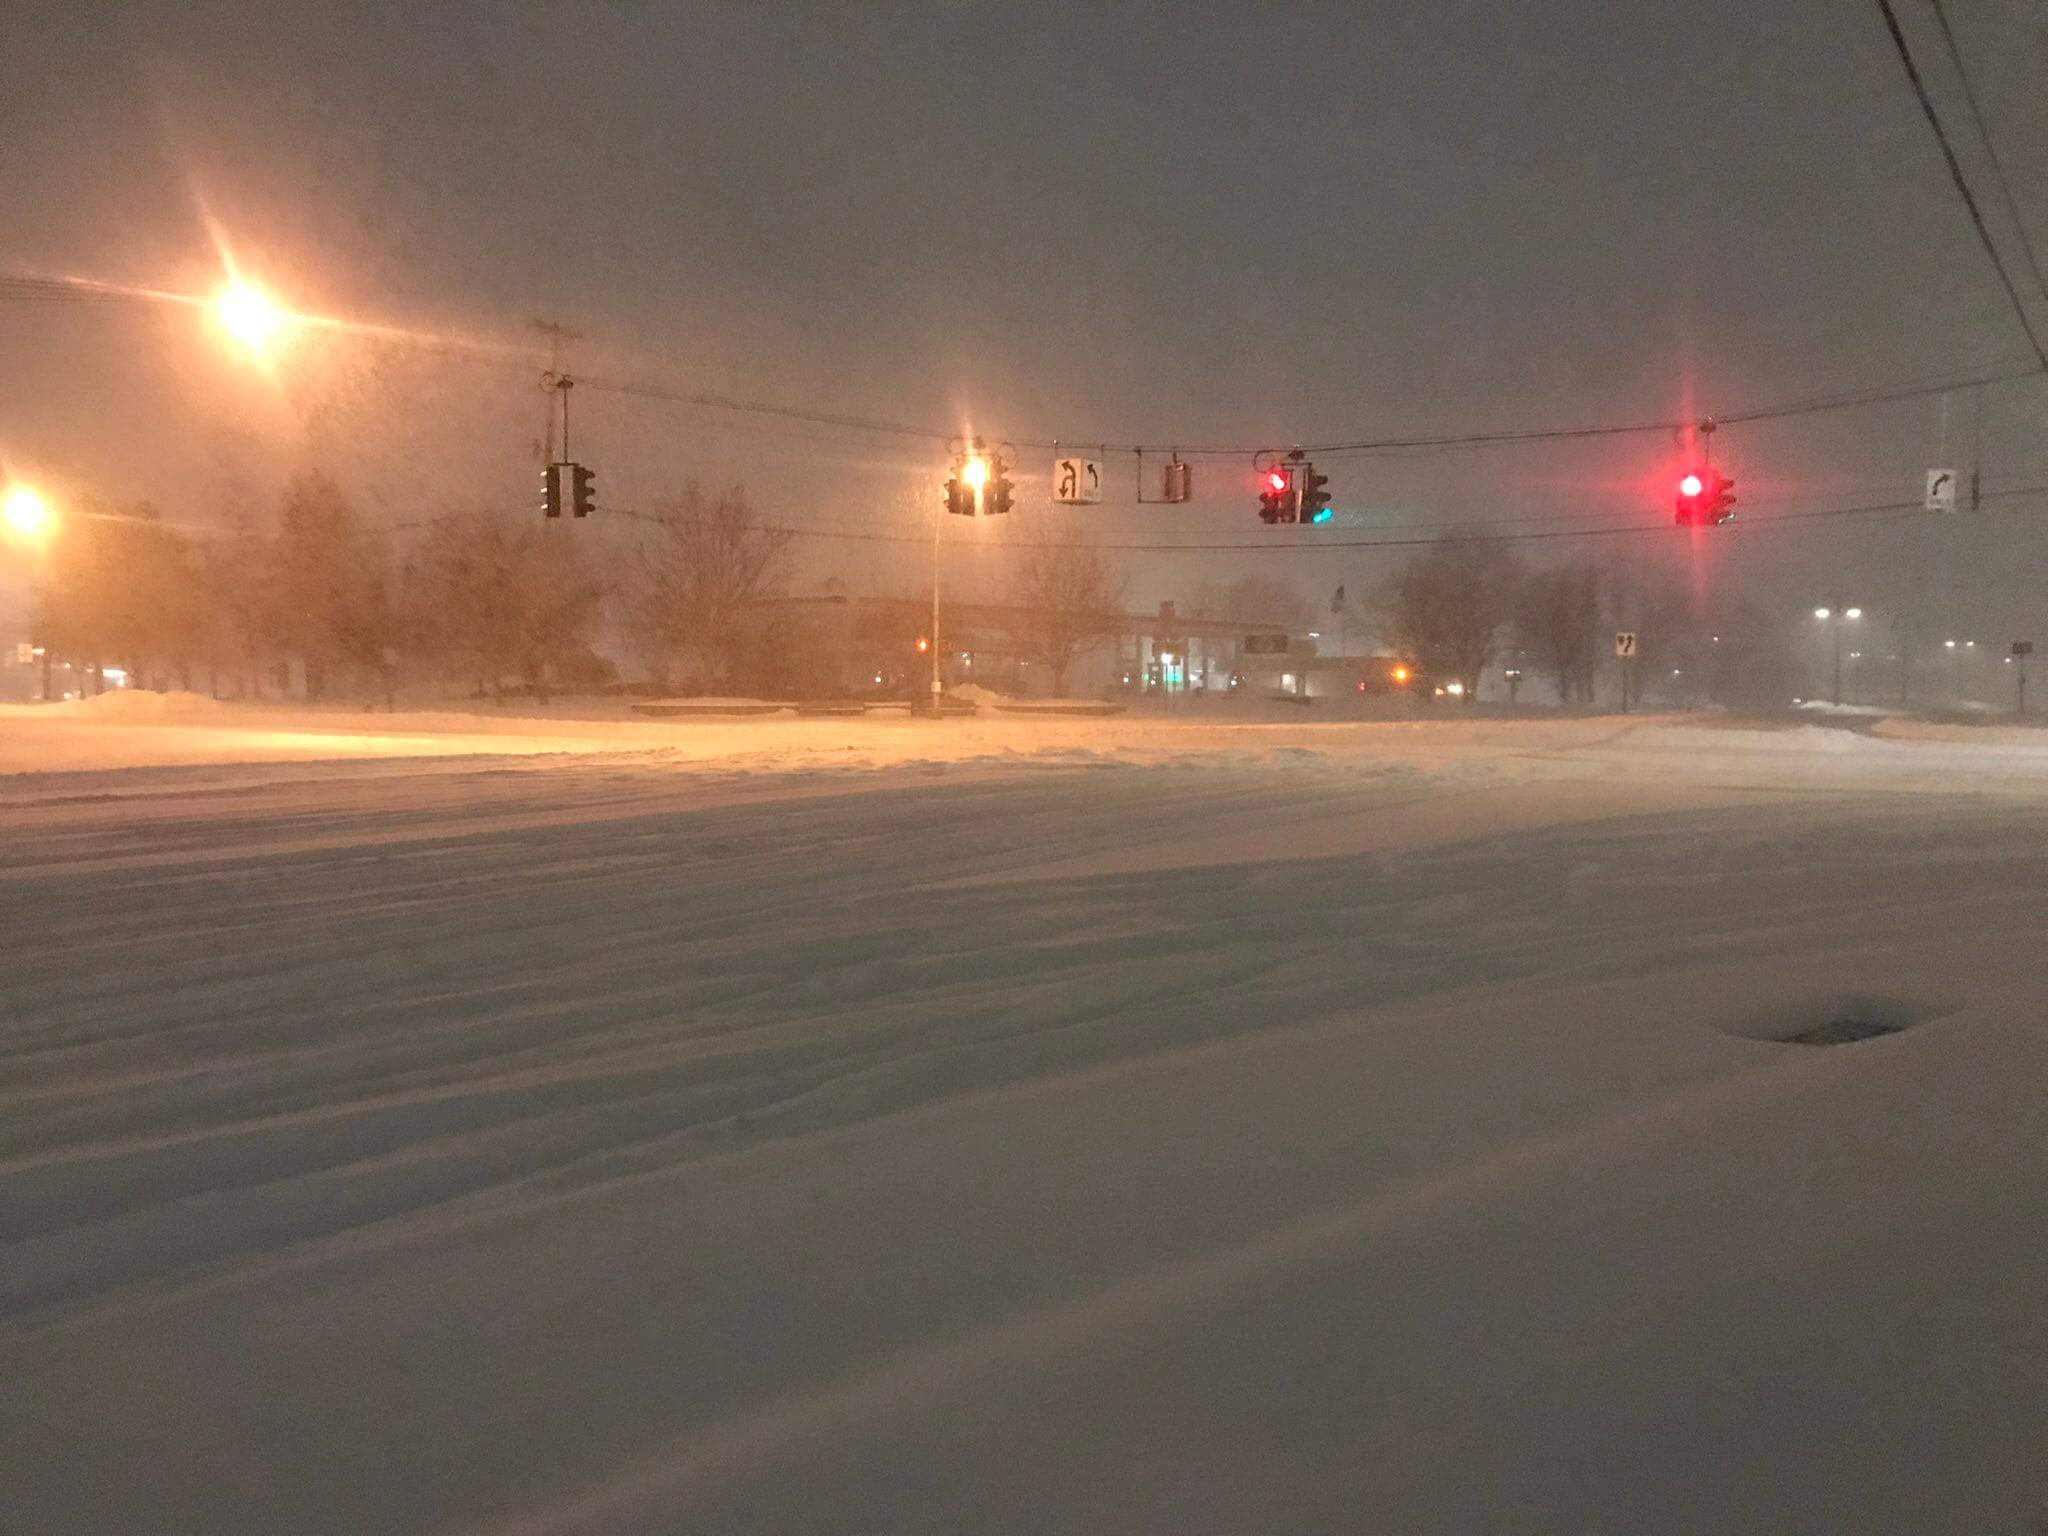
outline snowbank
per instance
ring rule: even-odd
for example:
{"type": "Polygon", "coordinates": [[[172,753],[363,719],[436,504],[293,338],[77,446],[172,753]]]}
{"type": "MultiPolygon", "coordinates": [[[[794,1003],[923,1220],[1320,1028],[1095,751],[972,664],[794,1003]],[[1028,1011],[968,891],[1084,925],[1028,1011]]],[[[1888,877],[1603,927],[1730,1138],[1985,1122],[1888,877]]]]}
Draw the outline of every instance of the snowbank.
{"type": "Polygon", "coordinates": [[[225,720],[232,706],[206,696],[190,692],[173,691],[160,693],[144,689],[114,689],[94,697],[36,706],[57,715],[131,723],[166,721],[225,720]]]}

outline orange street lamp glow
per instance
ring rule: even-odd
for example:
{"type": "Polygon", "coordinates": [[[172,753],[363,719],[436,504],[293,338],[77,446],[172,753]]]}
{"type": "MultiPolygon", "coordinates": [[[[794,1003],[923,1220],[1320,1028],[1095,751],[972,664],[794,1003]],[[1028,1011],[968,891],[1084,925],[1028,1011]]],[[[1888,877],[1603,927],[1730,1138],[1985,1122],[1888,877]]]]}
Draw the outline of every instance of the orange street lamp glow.
{"type": "Polygon", "coordinates": [[[961,472],[961,479],[964,484],[977,490],[984,486],[987,481],[989,472],[987,461],[979,456],[971,456],[966,459],[961,472]]]}
{"type": "Polygon", "coordinates": [[[0,521],[10,536],[25,542],[39,542],[46,537],[52,527],[53,517],[49,503],[42,494],[29,486],[17,484],[9,487],[0,503],[0,521]]]}
{"type": "Polygon", "coordinates": [[[211,305],[215,321],[227,335],[252,354],[263,355],[289,317],[262,289],[240,279],[236,279],[215,294],[211,305]]]}

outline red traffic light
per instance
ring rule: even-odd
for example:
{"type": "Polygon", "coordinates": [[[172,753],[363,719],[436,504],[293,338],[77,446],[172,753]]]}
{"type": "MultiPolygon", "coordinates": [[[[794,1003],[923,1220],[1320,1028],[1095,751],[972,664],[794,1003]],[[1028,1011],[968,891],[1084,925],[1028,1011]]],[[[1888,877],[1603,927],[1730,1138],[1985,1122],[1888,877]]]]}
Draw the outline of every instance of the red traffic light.
{"type": "Polygon", "coordinates": [[[1702,470],[1686,472],[1678,482],[1675,503],[1676,521],[1682,525],[1718,525],[1733,519],[1735,501],[1733,480],[1710,467],[1702,470]]]}
{"type": "Polygon", "coordinates": [[[920,653],[924,653],[928,651],[930,647],[930,642],[927,637],[920,635],[916,640],[916,650],[920,653]]]}
{"type": "Polygon", "coordinates": [[[1285,491],[1288,483],[1285,475],[1276,469],[1268,472],[1265,478],[1270,488],[1276,492],[1285,491]]]}

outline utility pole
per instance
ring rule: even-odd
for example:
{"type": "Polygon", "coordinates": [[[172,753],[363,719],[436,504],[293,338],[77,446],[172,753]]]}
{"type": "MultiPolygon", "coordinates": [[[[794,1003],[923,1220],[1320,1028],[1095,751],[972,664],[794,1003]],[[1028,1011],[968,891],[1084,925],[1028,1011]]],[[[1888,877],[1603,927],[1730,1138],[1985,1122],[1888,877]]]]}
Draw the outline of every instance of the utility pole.
{"type": "MultiPolygon", "coordinates": [[[[548,366],[543,378],[543,388],[553,393],[561,375],[563,346],[567,342],[583,339],[581,334],[554,321],[535,318],[529,322],[530,328],[548,337],[548,366]]],[[[554,405],[551,399],[545,429],[543,463],[556,462],[554,430],[554,405]]],[[[566,396],[564,396],[564,439],[562,457],[568,458],[566,423],[566,396]]]]}

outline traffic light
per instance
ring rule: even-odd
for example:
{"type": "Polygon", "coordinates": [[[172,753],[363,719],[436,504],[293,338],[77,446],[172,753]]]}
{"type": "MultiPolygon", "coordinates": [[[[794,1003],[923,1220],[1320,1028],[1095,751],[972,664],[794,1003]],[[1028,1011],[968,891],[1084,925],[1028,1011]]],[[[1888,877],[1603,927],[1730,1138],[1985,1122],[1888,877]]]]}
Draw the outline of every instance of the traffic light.
{"type": "Polygon", "coordinates": [[[915,650],[920,654],[928,653],[930,649],[930,638],[920,634],[915,641],[915,650]]]}
{"type": "Polygon", "coordinates": [[[1299,476],[1298,516],[1301,523],[1320,524],[1330,521],[1333,515],[1329,507],[1330,497],[1325,488],[1329,482],[1328,477],[1318,474],[1311,463],[1303,463],[1299,476]]]}
{"type": "Polygon", "coordinates": [[[1733,490],[1735,482],[1716,471],[1708,470],[1705,505],[1708,521],[1718,526],[1732,519],[1736,500],[1733,490]]]}
{"type": "Polygon", "coordinates": [[[1675,505],[1676,511],[1675,521],[1682,525],[1698,525],[1704,521],[1703,508],[1706,481],[1698,471],[1688,471],[1678,481],[1675,505]]]}
{"type": "Polygon", "coordinates": [[[562,514],[563,501],[560,465],[550,464],[544,469],[543,498],[544,515],[548,518],[559,518],[562,514]]]}
{"type": "Polygon", "coordinates": [[[1696,526],[1719,525],[1733,519],[1735,506],[1734,481],[1709,466],[1687,472],[1678,481],[1675,504],[1676,522],[1681,525],[1696,526]]]}
{"type": "Polygon", "coordinates": [[[985,511],[987,515],[1007,514],[1012,510],[1014,485],[1008,475],[1008,465],[999,457],[993,460],[985,495],[985,511]]]}
{"type": "Polygon", "coordinates": [[[1271,524],[1296,521],[1296,517],[1291,478],[1284,467],[1277,466],[1262,472],[1259,516],[1264,523],[1271,524]]]}
{"type": "Polygon", "coordinates": [[[594,474],[588,467],[580,464],[571,464],[572,494],[571,498],[573,515],[577,518],[587,517],[594,507],[594,474]]]}

